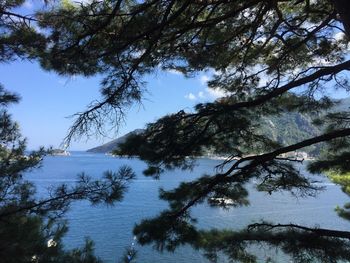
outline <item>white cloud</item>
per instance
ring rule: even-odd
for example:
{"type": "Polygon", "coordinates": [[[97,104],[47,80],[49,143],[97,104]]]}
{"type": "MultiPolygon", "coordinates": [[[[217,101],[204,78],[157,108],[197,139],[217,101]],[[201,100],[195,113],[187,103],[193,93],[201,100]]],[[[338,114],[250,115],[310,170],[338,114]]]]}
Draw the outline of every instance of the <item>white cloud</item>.
{"type": "Polygon", "coordinates": [[[26,9],[32,10],[33,8],[33,4],[32,0],[26,0],[23,5],[26,9]]]}
{"type": "Polygon", "coordinates": [[[198,93],[198,97],[201,99],[204,99],[206,97],[203,91],[201,91],[198,93]]]}
{"type": "Polygon", "coordinates": [[[130,54],[132,58],[137,59],[139,58],[144,54],[145,50],[143,49],[141,50],[131,52],[131,54],[130,54]]]}
{"type": "Polygon", "coordinates": [[[71,2],[75,4],[86,4],[84,5],[88,4],[91,4],[92,1],[90,0],[72,0],[71,2]]]}
{"type": "Polygon", "coordinates": [[[190,93],[185,95],[185,98],[192,101],[199,100],[211,100],[216,99],[227,96],[227,92],[221,89],[215,89],[209,88],[207,87],[206,89],[197,93],[197,95],[190,93]]]}
{"type": "Polygon", "coordinates": [[[207,85],[207,82],[211,79],[206,75],[202,75],[199,79],[200,83],[203,85],[207,85]]]}
{"type": "Polygon", "coordinates": [[[203,101],[211,101],[228,95],[228,93],[222,89],[218,88],[210,88],[207,86],[207,82],[211,80],[213,75],[213,74],[217,73],[213,70],[209,70],[211,71],[205,72],[208,74],[203,74],[198,78],[197,79],[204,88],[200,91],[197,93],[190,93],[186,95],[185,96],[186,99],[194,101],[194,100],[203,101]]]}
{"type": "Polygon", "coordinates": [[[258,87],[262,87],[266,86],[271,79],[265,74],[263,73],[258,77],[260,77],[258,85],[258,87]]]}
{"type": "Polygon", "coordinates": [[[194,100],[198,99],[197,98],[193,93],[188,93],[190,94],[185,95],[185,98],[193,101],[194,100]]]}
{"type": "Polygon", "coordinates": [[[333,36],[336,41],[340,41],[340,40],[344,39],[345,35],[343,32],[339,32],[337,33],[333,36]]]}
{"type": "Polygon", "coordinates": [[[179,71],[175,69],[167,69],[166,72],[177,75],[181,75],[183,74],[179,71]]]}
{"type": "Polygon", "coordinates": [[[223,90],[218,88],[214,89],[210,88],[206,88],[206,91],[209,96],[215,99],[223,97],[224,97],[228,94],[223,90]]]}

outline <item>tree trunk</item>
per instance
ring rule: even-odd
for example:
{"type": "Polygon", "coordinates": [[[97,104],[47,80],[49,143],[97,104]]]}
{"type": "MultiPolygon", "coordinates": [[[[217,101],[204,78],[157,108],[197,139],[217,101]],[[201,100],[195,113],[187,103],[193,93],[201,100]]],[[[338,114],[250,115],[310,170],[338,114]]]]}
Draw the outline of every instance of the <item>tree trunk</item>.
{"type": "Polygon", "coordinates": [[[348,38],[350,39],[350,0],[333,0],[333,2],[339,15],[340,15],[341,23],[342,21],[345,31],[345,32],[348,38]]]}

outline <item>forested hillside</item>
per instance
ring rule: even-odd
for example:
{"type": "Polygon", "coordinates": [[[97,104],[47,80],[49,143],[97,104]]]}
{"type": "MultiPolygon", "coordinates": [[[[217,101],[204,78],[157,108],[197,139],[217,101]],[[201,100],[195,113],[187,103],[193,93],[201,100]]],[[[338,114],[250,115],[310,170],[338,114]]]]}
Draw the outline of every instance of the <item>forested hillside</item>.
{"type": "MultiPolygon", "coordinates": [[[[313,137],[321,133],[322,128],[313,124],[313,119],[318,117],[315,115],[310,115],[309,113],[291,112],[285,112],[277,116],[272,116],[264,117],[261,121],[261,133],[271,138],[269,139],[275,140],[284,145],[289,145],[308,138],[313,137]]],[[[137,129],[120,137],[100,146],[87,150],[88,152],[103,153],[109,153],[117,149],[119,144],[124,142],[127,137],[133,134],[140,134],[144,129],[137,129]]],[[[341,99],[340,103],[334,106],[334,110],[347,110],[350,105],[350,98],[341,99]]],[[[320,152],[321,145],[312,145],[303,150],[313,156],[317,156],[320,152]]],[[[208,154],[213,154],[209,149],[208,154]]]]}

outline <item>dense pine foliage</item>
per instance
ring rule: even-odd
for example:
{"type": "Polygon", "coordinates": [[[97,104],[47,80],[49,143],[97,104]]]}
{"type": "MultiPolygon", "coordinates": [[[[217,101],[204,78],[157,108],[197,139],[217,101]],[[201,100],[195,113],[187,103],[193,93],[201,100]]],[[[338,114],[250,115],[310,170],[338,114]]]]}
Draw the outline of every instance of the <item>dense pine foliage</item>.
{"type": "MultiPolygon", "coordinates": [[[[130,0],[78,2],[65,1],[50,4],[30,17],[13,12],[13,8],[21,5],[24,1],[6,1],[0,4],[1,25],[0,60],[7,61],[19,57],[39,60],[43,68],[65,75],[81,74],[86,76],[101,75],[101,98],[92,102],[84,112],[78,113],[67,138],[67,144],[75,137],[104,132],[104,127],[117,126],[124,117],[124,112],[131,104],[141,102],[146,86],[144,76],[163,70],[177,70],[189,78],[203,71],[212,74],[207,86],[225,93],[224,97],[212,102],[198,104],[191,112],[182,110],[147,125],[145,132],[129,137],[117,153],[138,156],[148,164],[145,174],[160,177],[163,171],[175,168],[192,169],[196,156],[202,155],[209,149],[213,152],[226,153],[227,158],[214,174],[209,173],[194,181],[182,184],[174,190],[160,192],[160,198],[169,202],[169,208],[155,218],[142,221],[134,230],[141,244],[153,244],[159,249],[174,249],[181,244],[189,244],[196,248],[204,250],[212,261],[219,261],[222,254],[232,261],[254,262],[256,258],[249,249],[250,244],[265,245],[278,248],[291,256],[295,262],[335,262],[349,259],[350,232],[309,226],[265,222],[248,226],[241,231],[221,230],[204,231],[197,228],[190,211],[193,206],[218,198],[230,199],[233,207],[249,204],[249,193],[245,185],[252,180],[258,182],[258,190],[272,194],[276,191],[287,191],[303,196],[314,194],[318,189],[293,163],[300,161],[285,154],[323,144],[327,147],[319,159],[311,163],[308,168],[313,173],[326,172],[347,191],[349,167],[349,111],[347,107],[333,111],[329,110],[333,103],[329,95],[338,90],[346,93],[350,90],[347,75],[350,68],[348,54],[350,31],[350,2],[346,0],[265,0],[230,1],[224,0],[163,0],[135,1],[130,0]],[[287,112],[292,112],[285,117],[303,121],[293,114],[307,114],[321,129],[309,138],[289,126],[273,135],[261,131],[267,120],[282,117],[287,112]],[[281,141],[282,136],[298,139],[298,142],[281,141]],[[319,113],[326,110],[326,114],[320,117],[319,113]]],[[[345,218],[347,206],[338,212],[345,218]]]]}

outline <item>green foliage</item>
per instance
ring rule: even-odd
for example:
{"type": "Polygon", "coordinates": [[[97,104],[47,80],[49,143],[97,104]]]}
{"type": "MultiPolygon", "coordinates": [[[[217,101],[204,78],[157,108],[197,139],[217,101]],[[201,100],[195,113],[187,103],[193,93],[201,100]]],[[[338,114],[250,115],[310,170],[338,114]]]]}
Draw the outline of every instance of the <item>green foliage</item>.
{"type": "MultiPolygon", "coordinates": [[[[6,91],[0,84],[0,254],[2,262],[48,262],[95,263],[102,262],[93,254],[94,246],[92,240],[87,240],[84,247],[67,251],[63,249],[61,238],[67,230],[66,223],[62,218],[72,202],[78,200],[87,200],[94,204],[104,203],[110,205],[122,199],[129,183],[134,177],[134,173],[129,167],[123,166],[117,172],[107,171],[100,180],[95,180],[84,174],[79,176],[75,185],[71,186],[64,184],[51,188],[46,197],[37,198],[35,185],[23,177],[24,173],[39,167],[44,156],[52,151],[42,149],[28,154],[26,150],[26,141],[20,133],[18,124],[12,121],[11,115],[7,111],[8,104],[19,102],[19,95],[6,91]]],[[[16,8],[20,8],[24,1],[1,1],[0,6],[0,63],[8,62],[15,59],[38,59],[51,41],[38,27],[39,19],[34,15],[25,15],[16,12],[16,8]]],[[[67,4],[62,5],[63,10],[67,8],[67,12],[74,12],[74,7],[67,4]]]]}
{"type": "MultiPolygon", "coordinates": [[[[350,195],[350,172],[344,173],[339,172],[339,170],[331,170],[333,171],[328,171],[327,174],[331,180],[335,183],[340,185],[342,189],[342,191],[348,195],[350,195]]],[[[346,203],[341,207],[337,206],[335,210],[338,214],[341,217],[347,220],[350,220],[350,203],[346,203]]]]}
{"type": "MultiPolygon", "coordinates": [[[[319,97],[326,84],[336,80],[340,88],[348,89],[347,81],[337,77],[347,63],[345,56],[347,44],[334,41],[335,14],[333,5],[326,1],[311,2],[296,1],[267,3],[263,1],[239,3],[198,3],[198,6],[180,1],[166,5],[173,12],[158,22],[161,34],[151,26],[139,32],[149,32],[150,39],[145,40],[145,54],[139,58],[142,64],[130,64],[137,67],[136,76],[143,73],[144,66],[153,71],[153,65],[146,64],[150,59],[156,65],[161,63],[163,69],[176,69],[189,77],[202,70],[216,70],[208,84],[210,88],[225,90],[226,96],[211,103],[198,104],[192,113],[182,111],[164,117],[148,125],[144,132],[128,138],[115,153],[123,155],[138,156],[149,164],[144,174],[159,177],[164,170],[177,168],[193,169],[196,156],[205,155],[208,151],[228,156],[214,175],[206,175],[192,182],[182,184],[172,191],[160,190],[160,198],[169,201],[169,208],[156,218],[143,221],[135,227],[135,232],[142,244],[153,243],[159,249],[173,249],[184,242],[205,250],[210,259],[214,260],[217,252],[224,253],[229,259],[252,263],[256,258],[248,252],[247,247],[253,243],[277,247],[287,253],[297,262],[311,262],[315,259],[321,261],[332,262],[349,258],[348,237],[337,236],[327,237],[324,232],[301,228],[295,229],[288,226],[253,232],[245,231],[233,234],[237,239],[234,243],[226,242],[220,231],[208,237],[195,228],[195,221],[190,212],[191,207],[207,201],[212,205],[223,206],[229,203],[233,205],[248,205],[246,183],[254,179],[258,190],[272,194],[276,191],[288,191],[298,196],[314,195],[320,189],[313,186],[309,178],[288,161],[298,161],[284,155],[300,149],[319,155],[320,149],[319,143],[330,142],[330,147],[338,153],[333,156],[324,155],[317,162],[310,164],[309,169],[314,172],[327,168],[341,167],[344,171],[349,171],[346,151],[349,133],[347,118],[349,112],[328,112],[325,117],[321,112],[329,110],[333,103],[328,97],[319,97]],[[321,59],[329,63],[321,66],[314,64],[321,59]],[[339,255],[334,254],[334,250],[327,248],[338,248],[339,255]],[[312,126],[313,119],[319,128],[312,126]],[[299,92],[290,91],[299,87],[299,92]],[[261,83],[261,79],[266,79],[266,83],[261,83]],[[180,9],[181,15],[175,16],[180,9]],[[308,28],[307,23],[314,25],[308,28]],[[204,240],[209,240],[206,246],[204,240]]],[[[132,50],[141,42],[136,37],[127,47],[132,50]]],[[[120,49],[117,56],[124,56],[126,52],[122,45],[115,44],[120,49]]],[[[150,6],[145,12],[153,12],[153,5],[147,2],[150,6]]],[[[86,119],[87,115],[81,114],[77,121],[86,119]]],[[[135,10],[145,6],[135,4],[135,10]]],[[[139,16],[143,18],[148,17],[141,12],[139,16]]],[[[128,82],[122,81],[120,87],[128,82]]]]}
{"type": "Polygon", "coordinates": [[[285,254],[289,255],[293,258],[293,262],[299,263],[310,262],[339,262],[343,260],[347,260],[350,256],[350,252],[348,248],[349,242],[330,237],[321,237],[316,233],[319,229],[309,229],[305,231],[297,225],[289,225],[281,226],[264,223],[253,225],[246,230],[241,231],[223,230],[214,229],[209,231],[200,231],[201,238],[198,238],[199,242],[194,244],[199,248],[204,249],[211,262],[221,262],[222,256],[217,252],[219,251],[227,255],[232,262],[260,262],[250,251],[246,249],[249,246],[256,245],[261,246],[267,251],[271,251],[271,256],[274,249],[281,249],[285,254]]]}
{"type": "Polygon", "coordinates": [[[74,263],[78,263],[82,262],[87,263],[101,263],[101,261],[93,255],[94,247],[92,240],[86,240],[85,246],[81,248],[77,248],[70,251],[64,251],[61,238],[66,233],[67,229],[66,225],[62,222],[58,223],[51,220],[47,221],[43,217],[34,215],[30,216],[23,213],[7,217],[6,220],[2,220],[0,224],[0,237],[1,241],[0,248],[0,254],[3,261],[8,263],[31,262],[74,263]]]}
{"type": "MultiPolygon", "coordinates": [[[[51,198],[39,200],[35,199],[35,186],[23,178],[24,173],[39,166],[46,151],[42,149],[25,156],[26,144],[19,131],[18,125],[12,121],[11,116],[7,113],[6,108],[9,104],[18,101],[18,96],[10,93],[0,87],[1,114],[0,125],[0,223],[0,257],[3,262],[48,262],[97,263],[101,261],[93,255],[93,243],[89,240],[84,248],[65,252],[61,243],[61,238],[67,230],[66,224],[60,218],[68,207],[70,202],[75,199],[89,199],[95,202],[120,200],[123,189],[119,187],[120,182],[116,175],[106,175],[106,179],[112,182],[115,189],[110,189],[106,181],[90,183],[85,177],[74,189],[69,189],[64,185],[56,188],[51,194],[51,198]],[[91,189],[90,194],[86,189],[91,189]]],[[[127,173],[131,175],[132,171],[120,171],[120,173],[127,173]]]]}
{"type": "Polygon", "coordinates": [[[126,189],[128,182],[134,178],[134,173],[129,167],[123,166],[116,172],[106,172],[101,180],[96,181],[83,174],[79,177],[75,186],[69,187],[65,184],[52,189],[47,197],[40,199],[36,198],[36,189],[34,185],[23,177],[24,173],[39,167],[45,154],[49,152],[43,149],[26,155],[26,141],[21,136],[18,124],[13,121],[6,109],[9,104],[18,102],[19,97],[5,90],[0,86],[0,194],[0,257],[3,262],[32,262],[97,263],[101,262],[93,253],[94,247],[93,242],[87,239],[84,248],[67,251],[63,249],[61,238],[67,230],[65,221],[61,219],[71,202],[75,200],[89,200],[92,204],[102,203],[111,204],[121,200],[126,189]]]}
{"type": "Polygon", "coordinates": [[[138,236],[138,242],[143,245],[152,242],[155,248],[161,251],[165,249],[169,251],[174,251],[178,246],[190,243],[197,238],[198,234],[195,227],[191,223],[188,219],[179,218],[172,214],[172,211],[163,211],[159,217],[152,219],[146,219],[142,221],[140,225],[135,226],[133,233],[138,236]]]}
{"type": "MultiPolygon", "coordinates": [[[[299,196],[314,194],[318,189],[313,186],[309,177],[292,164],[300,159],[288,157],[289,153],[303,149],[318,152],[317,145],[323,143],[326,147],[321,158],[309,166],[310,171],[316,172],[333,170],[348,173],[348,150],[350,145],[349,110],[330,111],[331,99],[326,95],[334,86],[348,93],[349,85],[344,71],[349,69],[348,51],[350,7],[348,1],[338,0],[297,1],[265,1],[259,0],[237,1],[171,1],[165,0],[131,1],[94,1],[90,3],[54,5],[51,9],[38,11],[33,18],[41,33],[30,26],[31,18],[27,16],[16,22],[8,11],[22,3],[18,1],[10,2],[0,9],[4,23],[0,25],[5,34],[0,40],[2,61],[12,59],[14,55],[38,59],[43,68],[65,75],[79,74],[87,76],[98,74],[102,76],[101,87],[101,99],[91,103],[86,111],[78,114],[67,137],[68,144],[73,137],[104,132],[104,127],[117,126],[123,118],[125,109],[135,102],[140,102],[146,87],[142,77],[159,70],[177,70],[189,78],[202,71],[213,72],[208,87],[219,90],[227,95],[215,101],[196,105],[192,112],[181,111],[164,117],[148,125],[143,133],[130,137],[116,153],[131,156],[137,155],[148,164],[145,174],[159,177],[165,169],[194,169],[195,157],[207,152],[224,153],[227,157],[214,173],[184,184],[173,190],[161,192],[160,196],[169,202],[169,208],[155,218],[142,221],[134,230],[141,244],[154,243],[157,248],[173,250],[178,246],[186,243],[207,251],[210,258],[216,260],[214,252],[224,253],[229,259],[243,262],[254,261],[255,257],[248,251],[249,243],[265,244],[280,248],[297,262],[310,262],[314,260],[329,262],[349,259],[349,232],[323,229],[311,229],[303,226],[265,224],[235,233],[214,231],[215,235],[197,230],[191,212],[192,207],[205,201],[224,200],[210,204],[219,206],[226,202],[236,206],[248,204],[246,183],[256,181],[258,190],[272,194],[276,191],[288,191],[299,196]],[[319,130],[312,131],[306,124],[305,119],[319,124],[319,130]],[[274,134],[269,129],[270,121],[280,126],[274,134]],[[287,119],[300,123],[303,129],[299,130],[287,119]],[[345,37],[338,39],[338,33],[344,33],[345,37]],[[326,115],[319,115],[324,110],[329,110],[326,115]],[[312,134],[309,138],[306,131],[312,134]]],[[[93,186],[100,190],[100,186],[82,177],[78,188],[72,189],[74,199],[85,198],[95,201],[95,195],[80,195],[80,187],[93,186]]],[[[23,185],[27,197],[31,195],[31,185],[23,185]]],[[[106,194],[114,199],[120,199],[113,191],[106,194]]],[[[70,190],[63,187],[58,193],[68,194],[70,190]]],[[[107,195],[97,196],[108,202],[107,195]]],[[[113,182],[114,175],[106,178],[113,182]]]]}

